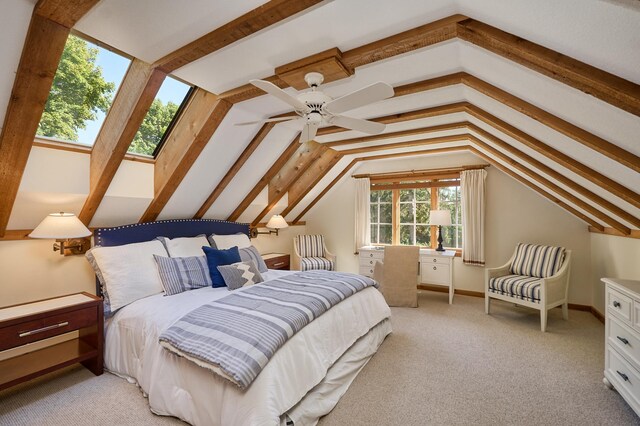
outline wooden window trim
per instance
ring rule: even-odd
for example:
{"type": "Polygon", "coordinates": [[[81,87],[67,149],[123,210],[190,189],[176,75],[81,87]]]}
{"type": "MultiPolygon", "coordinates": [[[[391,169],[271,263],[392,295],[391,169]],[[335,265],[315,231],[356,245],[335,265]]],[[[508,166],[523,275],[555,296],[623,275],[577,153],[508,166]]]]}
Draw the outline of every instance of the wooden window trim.
{"type": "MultiPolygon", "coordinates": [[[[50,149],[53,149],[67,151],[85,154],[91,154],[93,147],[88,145],[75,143],[76,142],[68,142],[51,138],[36,137],[33,142],[33,146],[50,149]]],[[[155,163],[155,159],[149,156],[143,154],[127,153],[124,158],[126,160],[153,164],[155,163]]]]}
{"type": "MultiPolygon", "coordinates": [[[[190,100],[195,93],[196,87],[187,83],[183,83],[189,85],[189,88],[186,94],[169,124],[168,125],[160,140],[154,149],[152,156],[154,159],[158,156],[165,144],[169,136],[179,120],[190,100]]],[[[134,153],[128,151],[128,154],[136,154],[134,153]]],[[[183,82],[182,80],[175,79],[178,81],[183,82]]],[[[175,78],[172,76],[168,76],[166,77],[175,78]]],[[[156,96],[157,99],[157,93],[156,96]]]]}
{"type": "MultiPolygon", "coordinates": [[[[438,210],[439,201],[437,188],[443,187],[460,186],[460,171],[470,169],[468,168],[457,168],[455,169],[443,169],[436,172],[444,179],[457,179],[454,181],[440,181],[431,175],[431,180],[427,182],[399,183],[406,176],[413,176],[412,178],[416,181],[416,175],[426,175],[430,171],[422,171],[422,173],[415,173],[414,171],[383,174],[378,175],[381,183],[373,183],[369,186],[371,191],[386,190],[392,190],[392,245],[400,245],[400,189],[431,188],[430,194],[431,200],[431,210],[438,210]],[[395,182],[390,179],[398,179],[395,182]]],[[[430,246],[419,246],[420,248],[433,249],[437,248],[437,226],[432,225],[430,231],[430,246]]],[[[462,248],[449,248],[445,247],[447,250],[456,251],[456,257],[461,257],[462,253],[462,248]]],[[[352,177],[368,177],[372,180],[377,175],[355,175],[352,177]]],[[[385,246],[389,244],[372,243],[372,246],[385,246]]],[[[481,165],[479,166],[469,166],[475,168],[483,168],[487,165],[481,165]]]]}

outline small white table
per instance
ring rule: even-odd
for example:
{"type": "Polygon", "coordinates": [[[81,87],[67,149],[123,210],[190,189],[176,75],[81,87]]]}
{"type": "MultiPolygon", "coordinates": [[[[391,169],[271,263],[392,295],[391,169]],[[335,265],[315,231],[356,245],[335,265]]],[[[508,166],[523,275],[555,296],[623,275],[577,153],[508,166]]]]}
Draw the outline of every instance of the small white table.
{"type": "MultiPolygon", "coordinates": [[[[455,251],[449,250],[441,252],[431,249],[420,249],[420,282],[424,284],[429,284],[441,286],[447,286],[449,289],[449,304],[452,304],[455,287],[453,279],[453,259],[455,256],[455,251]]],[[[359,273],[372,278],[375,262],[379,260],[382,262],[384,258],[384,246],[364,246],[359,249],[359,273]]]]}

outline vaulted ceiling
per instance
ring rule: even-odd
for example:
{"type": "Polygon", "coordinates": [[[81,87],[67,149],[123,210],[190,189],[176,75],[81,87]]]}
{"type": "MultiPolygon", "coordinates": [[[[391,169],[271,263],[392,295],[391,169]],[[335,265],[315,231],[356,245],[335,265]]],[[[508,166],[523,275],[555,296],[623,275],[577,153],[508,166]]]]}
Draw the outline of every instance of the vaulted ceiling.
{"type": "MultiPolygon", "coordinates": [[[[460,0],[346,1],[283,0],[235,2],[192,0],[187,4],[168,0],[41,0],[34,10],[34,1],[11,0],[11,13],[0,16],[5,36],[0,42],[0,118],[4,120],[0,144],[0,234],[37,225],[21,218],[39,202],[37,196],[26,196],[40,164],[56,164],[56,149],[31,147],[62,47],[71,28],[135,58],[92,150],[77,154],[88,158],[77,178],[86,180],[86,187],[66,191],[77,194],[77,214],[91,226],[115,225],[125,221],[196,217],[238,220],[258,224],[274,213],[283,213],[289,222],[298,222],[335,183],[345,178],[361,163],[395,157],[470,151],[570,212],[597,231],[637,236],[640,222],[640,3],[634,0],[606,1],[595,0],[539,1],[460,0]],[[352,76],[325,84],[327,94],[336,97],[380,80],[395,87],[396,97],[352,111],[348,115],[388,123],[383,135],[369,136],[330,127],[321,129],[314,141],[300,145],[297,140],[299,129],[289,123],[241,126],[235,124],[292,112],[288,105],[246,84],[250,78],[268,79],[293,94],[280,67],[302,60],[313,63],[331,50],[352,76]],[[133,162],[126,158],[126,150],[166,74],[172,74],[198,87],[154,163],[133,162]],[[124,203],[111,196],[115,187],[137,186],[126,190],[124,203]]],[[[32,194],[57,192],[34,184],[32,194]]]]}

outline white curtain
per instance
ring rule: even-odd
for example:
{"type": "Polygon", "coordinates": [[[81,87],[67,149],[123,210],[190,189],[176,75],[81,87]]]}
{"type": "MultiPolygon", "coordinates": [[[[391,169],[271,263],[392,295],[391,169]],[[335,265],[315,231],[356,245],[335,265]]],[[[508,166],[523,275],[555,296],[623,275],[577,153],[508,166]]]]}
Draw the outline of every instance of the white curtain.
{"type": "Polygon", "coordinates": [[[355,226],[354,239],[355,248],[354,252],[357,254],[360,247],[371,244],[370,226],[370,182],[369,178],[359,178],[354,180],[356,184],[355,207],[355,226]]]}
{"type": "Polygon", "coordinates": [[[462,255],[464,264],[483,266],[485,262],[484,240],[485,234],[485,200],[486,184],[485,184],[487,172],[483,169],[462,171],[460,177],[462,213],[462,255]]]}

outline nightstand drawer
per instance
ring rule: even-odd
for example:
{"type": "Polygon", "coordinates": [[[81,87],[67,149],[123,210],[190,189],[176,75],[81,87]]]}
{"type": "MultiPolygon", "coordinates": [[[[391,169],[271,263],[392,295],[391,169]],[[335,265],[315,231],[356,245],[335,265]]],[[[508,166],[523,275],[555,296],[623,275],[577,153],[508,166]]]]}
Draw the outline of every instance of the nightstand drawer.
{"type": "Polygon", "coordinates": [[[90,307],[50,316],[41,319],[28,321],[0,328],[0,351],[12,348],[76,330],[80,328],[84,328],[97,323],[98,311],[96,306],[90,307]]]}
{"type": "Polygon", "coordinates": [[[368,258],[360,258],[359,263],[360,267],[373,268],[376,262],[380,262],[382,263],[384,259],[382,258],[370,258],[366,257],[368,258]]]}
{"type": "Polygon", "coordinates": [[[370,250],[364,251],[360,251],[360,258],[361,260],[365,259],[369,260],[374,259],[382,260],[384,257],[384,250],[370,250]]]}
{"type": "Polygon", "coordinates": [[[264,255],[267,256],[264,260],[266,265],[268,269],[289,270],[290,268],[290,256],[287,254],[278,256],[274,256],[264,255]]]}

